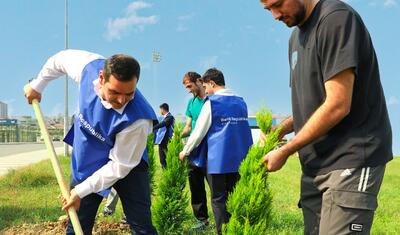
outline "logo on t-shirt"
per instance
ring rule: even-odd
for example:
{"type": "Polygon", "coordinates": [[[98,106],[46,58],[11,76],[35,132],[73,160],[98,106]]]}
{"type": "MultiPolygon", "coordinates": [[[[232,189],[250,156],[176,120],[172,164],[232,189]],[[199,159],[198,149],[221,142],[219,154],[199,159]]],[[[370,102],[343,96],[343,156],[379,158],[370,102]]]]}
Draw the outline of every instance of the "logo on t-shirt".
{"type": "Polygon", "coordinates": [[[298,52],[296,51],[294,51],[291,56],[291,69],[294,70],[297,63],[298,57],[298,52]]]}

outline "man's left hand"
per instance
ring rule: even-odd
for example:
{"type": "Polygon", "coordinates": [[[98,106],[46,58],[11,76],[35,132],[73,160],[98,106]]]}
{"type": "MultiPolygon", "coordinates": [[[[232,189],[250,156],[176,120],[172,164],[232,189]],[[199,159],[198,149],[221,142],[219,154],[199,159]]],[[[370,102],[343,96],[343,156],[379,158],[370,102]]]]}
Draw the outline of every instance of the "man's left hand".
{"type": "Polygon", "coordinates": [[[265,155],[263,159],[263,163],[265,164],[266,169],[268,172],[272,172],[280,170],[286,162],[286,161],[289,156],[289,155],[286,154],[279,148],[271,151],[265,155]]]}
{"type": "Polygon", "coordinates": [[[70,193],[70,196],[68,200],[65,198],[63,198],[63,205],[62,210],[67,211],[72,206],[77,210],[79,209],[80,205],[81,199],[76,193],[74,189],[72,189],[70,193]]]}

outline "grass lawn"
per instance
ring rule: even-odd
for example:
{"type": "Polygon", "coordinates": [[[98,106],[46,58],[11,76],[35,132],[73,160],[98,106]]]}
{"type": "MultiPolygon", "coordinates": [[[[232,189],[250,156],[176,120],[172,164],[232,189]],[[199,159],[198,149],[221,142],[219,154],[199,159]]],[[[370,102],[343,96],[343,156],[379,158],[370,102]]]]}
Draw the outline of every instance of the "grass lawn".
{"type": "MultiPolygon", "coordinates": [[[[46,221],[55,221],[65,213],[61,211],[61,202],[59,198],[60,192],[49,160],[34,165],[11,172],[5,176],[0,178],[0,232],[9,227],[23,224],[24,223],[40,223],[46,221]]],[[[274,195],[272,228],[267,234],[303,234],[302,229],[303,224],[301,211],[297,208],[297,204],[299,196],[300,166],[296,157],[291,157],[288,162],[282,170],[276,173],[271,174],[269,179],[271,184],[271,188],[274,195]]],[[[400,234],[400,190],[399,186],[400,180],[400,158],[395,158],[387,167],[384,181],[379,196],[379,206],[376,212],[375,217],[372,234],[400,234]]],[[[108,218],[100,218],[103,220],[114,222],[118,222],[122,217],[121,207],[119,203],[116,214],[108,218]]],[[[70,162],[69,158],[61,157],[60,159],[66,176],[70,174],[70,162]]],[[[157,161],[156,183],[160,176],[160,167],[157,161]]],[[[185,226],[188,232],[193,221],[187,221],[185,226]]],[[[211,229],[203,234],[217,234],[211,229]]],[[[155,194],[152,201],[157,200],[157,196],[155,194]]],[[[212,218],[211,205],[209,213],[212,218]]],[[[189,204],[187,210],[191,211],[189,204]]]]}

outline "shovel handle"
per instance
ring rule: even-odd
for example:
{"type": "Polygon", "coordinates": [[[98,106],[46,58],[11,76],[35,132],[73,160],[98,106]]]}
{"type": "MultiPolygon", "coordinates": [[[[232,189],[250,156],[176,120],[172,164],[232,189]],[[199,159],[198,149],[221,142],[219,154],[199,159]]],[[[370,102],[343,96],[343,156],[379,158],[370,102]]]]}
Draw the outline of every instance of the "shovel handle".
{"type": "MultiPolygon", "coordinates": [[[[44,141],[48,154],[50,158],[55,175],[63,197],[68,200],[70,197],[69,190],[65,181],[60,163],[55,151],[53,143],[49,136],[48,131],[46,127],[41,109],[38,100],[34,99],[32,102],[32,106],[34,110],[44,141]]],[[[74,207],[70,207],[68,210],[69,217],[74,228],[75,234],[80,235],[84,235],[79,221],[78,216],[74,207]]],[[[25,92],[30,88],[29,84],[24,87],[25,92]]]]}

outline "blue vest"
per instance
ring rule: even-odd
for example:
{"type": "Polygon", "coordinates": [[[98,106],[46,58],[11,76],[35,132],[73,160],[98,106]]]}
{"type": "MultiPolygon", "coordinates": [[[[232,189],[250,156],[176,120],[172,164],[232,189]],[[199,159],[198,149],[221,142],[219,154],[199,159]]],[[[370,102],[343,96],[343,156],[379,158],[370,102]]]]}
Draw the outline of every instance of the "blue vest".
{"type": "MultiPolygon", "coordinates": [[[[106,109],[102,104],[100,99],[94,91],[93,81],[97,79],[100,71],[103,67],[105,59],[98,59],[87,64],[82,72],[80,87],[79,108],[74,118],[74,123],[64,141],[73,146],[72,155],[72,175],[78,183],[82,182],[109,161],[109,153],[114,145],[117,133],[128,127],[137,120],[144,119],[156,120],[156,114],[137,88],[135,93],[134,99],[128,102],[122,114],[120,114],[112,109],[106,109]]],[[[108,195],[107,190],[97,193],[103,196],[108,195]]],[[[142,157],[147,161],[147,151],[145,150],[142,157]]]]}
{"type": "Polygon", "coordinates": [[[231,96],[213,95],[208,97],[211,103],[212,119],[212,123],[207,135],[208,155],[208,163],[207,165],[209,174],[221,174],[238,172],[239,165],[246,156],[250,147],[253,143],[250,128],[248,122],[248,117],[247,106],[242,98],[237,96],[231,96]]]}
{"type": "Polygon", "coordinates": [[[207,141],[205,137],[198,146],[192,151],[188,157],[188,160],[194,165],[198,167],[204,168],[207,167],[207,141]]]}
{"type": "MultiPolygon", "coordinates": [[[[159,145],[162,141],[163,140],[165,135],[167,131],[167,127],[162,127],[156,130],[158,131],[155,134],[154,144],[155,144],[159,145]]],[[[174,122],[168,128],[168,134],[169,138],[171,138],[173,134],[174,122]]],[[[167,116],[172,116],[172,114],[170,113],[168,113],[167,116]]],[[[162,121],[165,119],[164,117],[162,121]]]]}

